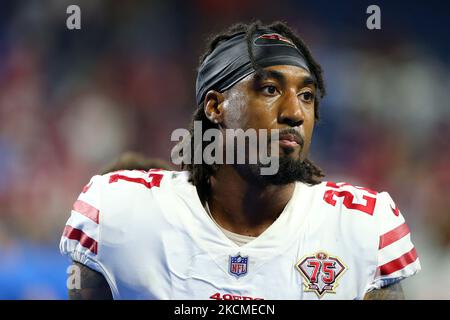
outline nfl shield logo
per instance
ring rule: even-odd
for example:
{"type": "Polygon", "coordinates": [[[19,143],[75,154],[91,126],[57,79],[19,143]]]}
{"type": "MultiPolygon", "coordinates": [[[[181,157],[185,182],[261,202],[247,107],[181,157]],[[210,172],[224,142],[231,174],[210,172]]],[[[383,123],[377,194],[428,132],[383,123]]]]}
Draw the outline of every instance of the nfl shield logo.
{"type": "Polygon", "coordinates": [[[248,266],[248,256],[242,257],[240,253],[236,256],[230,256],[230,261],[229,272],[237,277],[243,276],[243,275],[247,274],[248,266]]]}

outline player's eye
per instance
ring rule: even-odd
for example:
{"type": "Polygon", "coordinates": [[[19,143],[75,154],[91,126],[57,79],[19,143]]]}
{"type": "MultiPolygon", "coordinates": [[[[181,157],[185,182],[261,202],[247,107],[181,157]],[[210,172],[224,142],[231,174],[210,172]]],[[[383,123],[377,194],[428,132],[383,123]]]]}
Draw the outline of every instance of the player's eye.
{"type": "Polygon", "coordinates": [[[308,103],[313,102],[315,97],[313,93],[308,91],[306,92],[304,92],[300,94],[301,97],[303,101],[308,102],[308,103]]]}
{"type": "Polygon", "coordinates": [[[262,92],[268,95],[275,95],[278,91],[276,87],[272,85],[266,85],[262,87],[262,92]]]}

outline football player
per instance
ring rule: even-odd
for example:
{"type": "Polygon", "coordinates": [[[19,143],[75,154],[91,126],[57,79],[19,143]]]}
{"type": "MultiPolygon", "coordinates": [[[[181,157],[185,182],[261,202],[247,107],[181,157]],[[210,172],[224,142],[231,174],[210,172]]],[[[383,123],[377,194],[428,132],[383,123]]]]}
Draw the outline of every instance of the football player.
{"type": "Polygon", "coordinates": [[[257,22],[249,24],[238,24],[211,39],[198,70],[196,90],[196,105],[192,121],[202,122],[202,130],[255,129],[279,130],[279,139],[269,141],[279,146],[279,170],[273,175],[261,175],[262,164],[198,163],[190,161],[184,164],[185,171],[119,171],[93,177],[75,203],[60,243],[62,253],[68,255],[81,270],[81,288],[68,290],[70,299],[215,299],[236,300],[269,299],[399,299],[404,297],[399,281],[420,271],[420,263],[407,225],[399,209],[387,192],[379,192],[341,182],[322,181],[324,174],[308,157],[314,125],[319,118],[319,103],[325,92],[322,70],[302,40],[285,23],[277,22],[267,25],[257,22]]]}

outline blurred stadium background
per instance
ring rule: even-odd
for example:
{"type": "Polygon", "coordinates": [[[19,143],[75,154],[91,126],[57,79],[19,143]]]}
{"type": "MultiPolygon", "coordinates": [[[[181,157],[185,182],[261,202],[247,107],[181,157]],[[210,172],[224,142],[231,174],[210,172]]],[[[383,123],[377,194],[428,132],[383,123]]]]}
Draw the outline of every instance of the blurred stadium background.
{"type": "Polygon", "coordinates": [[[408,221],[422,264],[422,273],[403,282],[407,299],[450,299],[450,44],[449,37],[450,3],[431,0],[425,2],[397,1],[264,1],[260,0],[120,1],[2,1],[0,13],[0,299],[66,299],[66,269],[70,262],[59,254],[58,242],[73,201],[90,177],[125,151],[132,150],[169,160],[171,147],[170,134],[175,128],[186,127],[194,105],[195,71],[207,35],[240,20],[260,19],[266,22],[279,19],[289,22],[308,43],[324,68],[329,93],[321,105],[322,120],[314,135],[312,157],[326,172],[329,180],[342,181],[390,192],[408,221]],[[371,31],[366,28],[366,7],[374,3],[381,7],[382,30],[371,31]],[[66,7],[77,3],[81,8],[81,30],[69,31],[66,27],[66,7]]]}

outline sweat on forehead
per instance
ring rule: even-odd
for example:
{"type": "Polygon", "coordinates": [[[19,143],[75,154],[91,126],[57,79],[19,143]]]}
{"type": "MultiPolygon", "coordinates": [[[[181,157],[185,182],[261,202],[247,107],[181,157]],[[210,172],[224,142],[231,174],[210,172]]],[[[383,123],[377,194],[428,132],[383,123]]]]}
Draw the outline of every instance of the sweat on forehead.
{"type": "MultiPolygon", "coordinates": [[[[228,89],[251,73],[255,72],[255,68],[249,55],[249,50],[246,38],[246,34],[242,32],[235,35],[219,44],[203,62],[199,68],[197,76],[196,87],[196,95],[197,105],[201,104],[206,94],[210,90],[216,90],[221,92],[228,89]]],[[[263,68],[278,65],[291,65],[300,67],[310,72],[306,59],[304,56],[291,40],[277,33],[270,30],[258,30],[253,36],[250,49],[253,54],[254,60],[257,66],[263,68]]]]}

